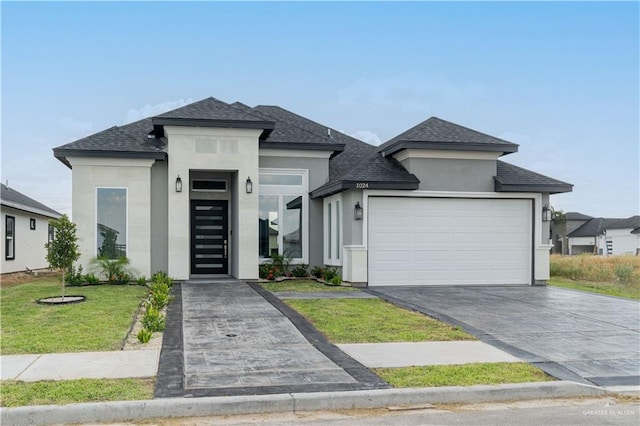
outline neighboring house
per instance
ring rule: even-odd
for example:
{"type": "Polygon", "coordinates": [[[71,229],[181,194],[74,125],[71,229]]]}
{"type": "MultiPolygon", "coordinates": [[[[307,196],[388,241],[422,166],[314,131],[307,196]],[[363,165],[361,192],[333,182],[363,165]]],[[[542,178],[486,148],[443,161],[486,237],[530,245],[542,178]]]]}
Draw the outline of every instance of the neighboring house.
{"type": "Polygon", "coordinates": [[[640,253],[640,216],[633,216],[625,219],[617,218],[592,218],[581,226],[568,234],[568,240],[569,254],[573,255],[587,253],[601,255],[622,255],[629,254],[636,255],[640,253]]]}
{"type": "Polygon", "coordinates": [[[569,254],[568,235],[572,232],[580,227],[593,218],[593,217],[576,212],[567,212],[564,216],[564,220],[557,223],[556,222],[552,223],[552,236],[553,246],[552,253],[565,255],[569,254]]]}
{"type": "Polygon", "coordinates": [[[274,254],[291,255],[293,263],[338,266],[345,281],[369,285],[542,284],[549,278],[549,222],[542,222],[543,207],[549,203],[549,194],[572,191],[571,185],[498,160],[501,156],[517,152],[518,145],[433,117],[377,147],[275,106],[250,106],[208,98],[166,113],[121,126],[117,126],[54,149],[54,156],[73,170],[73,218],[77,224],[83,265],[99,253],[101,225],[117,231],[115,243],[125,251],[133,267],[145,276],[162,269],[177,279],[229,274],[240,279],[257,279],[259,264],[274,254]]]}
{"type": "Polygon", "coordinates": [[[59,218],[61,214],[39,202],[1,183],[0,186],[1,235],[4,241],[0,247],[1,273],[9,273],[30,270],[42,269],[47,267],[45,244],[53,237],[53,231],[49,224],[49,220],[59,218]]]}

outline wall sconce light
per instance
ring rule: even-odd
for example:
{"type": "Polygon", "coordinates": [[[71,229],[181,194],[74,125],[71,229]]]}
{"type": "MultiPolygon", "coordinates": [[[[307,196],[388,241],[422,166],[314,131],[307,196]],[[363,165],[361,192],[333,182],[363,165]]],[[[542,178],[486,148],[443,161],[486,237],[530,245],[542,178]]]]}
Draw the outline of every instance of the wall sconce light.
{"type": "Polygon", "coordinates": [[[251,194],[253,190],[253,186],[250,177],[248,177],[246,181],[246,192],[247,194],[251,194]]]}
{"type": "Polygon", "coordinates": [[[354,210],[354,219],[357,220],[362,220],[363,218],[363,209],[358,201],[356,204],[354,210]]]}
{"type": "Polygon", "coordinates": [[[175,187],[175,191],[179,193],[182,192],[182,180],[179,174],[176,180],[175,187]]]}
{"type": "Polygon", "coordinates": [[[547,204],[543,206],[542,211],[542,219],[544,222],[548,222],[552,221],[554,209],[548,204],[547,204]]]}

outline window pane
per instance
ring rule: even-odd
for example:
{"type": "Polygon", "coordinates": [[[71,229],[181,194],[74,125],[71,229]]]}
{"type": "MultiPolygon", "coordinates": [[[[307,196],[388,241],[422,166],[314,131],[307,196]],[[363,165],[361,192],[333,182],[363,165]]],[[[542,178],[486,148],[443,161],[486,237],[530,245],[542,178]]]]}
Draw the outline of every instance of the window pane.
{"type": "Polygon", "coordinates": [[[106,258],[113,259],[127,256],[126,245],[127,226],[126,197],[126,189],[99,188],[97,191],[97,251],[98,255],[106,258]]]}
{"type": "Polygon", "coordinates": [[[268,195],[259,197],[259,256],[265,258],[271,257],[274,254],[278,254],[278,236],[279,232],[278,215],[279,196],[268,195]]]}
{"type": "Polygon", "coordinates": [[[15,258],[15,252],[14,254],[15,245],[15,241],[14,237],[15,233],[15,218],[10,216],[5,216],[5,258],[10,260],[15,258]]]}
{"type": "Polygon", "coordinates": [[[284,205],[283,216],[283,254],[284,254],[291,258],[302,258],[302,196],[283,196],[284,205]]]}
{"type": "Polygon", "coordinates": [[[328,202],[328,209],[327,213],[328,223],[328,232],[327,253],[327,258],[330,259],[332,258],[332,234],[333,230],[332,223],[332,204],[328,202]]]}
{"type": "Polygon", "coordinates": [[[294,185],[298,186],[302,185],[302,175],[286,174],[259,174],[259,183],[263,185],[294,185]]]}

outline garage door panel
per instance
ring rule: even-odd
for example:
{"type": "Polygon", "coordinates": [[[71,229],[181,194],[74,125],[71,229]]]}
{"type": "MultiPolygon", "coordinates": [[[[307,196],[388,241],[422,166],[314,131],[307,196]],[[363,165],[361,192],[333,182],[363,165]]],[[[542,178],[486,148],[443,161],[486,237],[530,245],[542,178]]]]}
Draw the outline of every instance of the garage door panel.
{"type": "Polygon", "coordinates": [[[531,200],[418,198],[405,199],[397,198],[370,197],[369,205],[369,285],[434,285],[531,284],[531,200]],[[384,224],[377,229],[375,223],[384,224]]]}

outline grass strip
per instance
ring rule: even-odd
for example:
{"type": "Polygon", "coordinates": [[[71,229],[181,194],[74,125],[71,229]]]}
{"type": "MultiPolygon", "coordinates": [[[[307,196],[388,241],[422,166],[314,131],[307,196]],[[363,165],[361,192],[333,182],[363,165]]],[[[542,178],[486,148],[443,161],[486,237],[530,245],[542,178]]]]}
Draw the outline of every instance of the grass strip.
{"type": "Polygon", "coordinates": [[[2,391],[0,395],[0,407],[11,407],[55,404],[60,405],[76,403],[113,401],[136,400],[145,400],[152,399],[154,390],[155,379],[82,379],[78,380],[26,382],[10,381],[2,381],[1,385],[2,391]]]}
{"type": "Polygon", "coordinates": [[[316,281],[308,280],[287,280],[280,282],[261,283],[260,285],[267,290],[271,292],[351,292],[359,290],[351,287],[337,286],[330,286],[316,281]]]}
{"type": "Polygon", "coordinates": [[[594,282],[576,281],[565,278],[556,277],[552,277],[548,282],[549,285],[595,293],[626,298],[640,300],[640,284],[636,283],[610,282],[594,282]]]}
{"type": "Polygon", "coordinates": [[[475,340],[475,338],[457,327],[449,325],[419,313],[400,308],[380,299],[311,299],[309,300],[285,300],[286,303],[301,314],[308,320],[333,343],[365,343],[398,342],[447,341],[462,340],[475,340]]]}
{"type": "Polygon", "coordinates": [[[60,284],[57,278],[45,278],[1,289],[0,294],[2,301],[2,320],[0,325],[1,351],[2,355],[17,354],[118,350],[133,320],[133,316],[147,292],[145,287],[130,285],[105,285],[67,288],[67,294],[78,294],[86,296],[87,300],[81,303],[55,306],[37,304],[35,299],[60,295],[60,284]]]}
{"type": "Polygon", "coordinates": [[[551,381],[556,380],[541,370],[526,363],[479,363],[477,364],[452,365],[418,366],[398,368],[383,368],[373,369],[374,372],[394,387],[398,388],[413,387],[465,386],[533,382],[551,381]]]}

